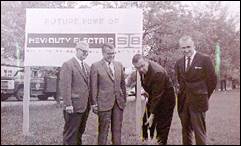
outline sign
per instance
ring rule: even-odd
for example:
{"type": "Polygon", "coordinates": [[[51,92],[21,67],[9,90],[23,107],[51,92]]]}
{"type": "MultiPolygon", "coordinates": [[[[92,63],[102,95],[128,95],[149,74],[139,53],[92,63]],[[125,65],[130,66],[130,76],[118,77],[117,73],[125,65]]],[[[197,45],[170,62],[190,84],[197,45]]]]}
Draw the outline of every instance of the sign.
{"type": "Polygon", "coordinates": [[[112,43],[116,48],[116,56],[115,60],[120,61],[126,69],[132,67],[131,61],[134,54],[138,53],[141,54],[142,48],[142,28],[143,18],[141,9],[27,9],[26,14],[26,44],[24,66],[62,66],[63,63],[75,55],[75,43],[84,40],[88,42],[90,46],[90,51],[86,61],[90,65],[93,63],[102,59],[101,46],[105,43],[112,43]]]}

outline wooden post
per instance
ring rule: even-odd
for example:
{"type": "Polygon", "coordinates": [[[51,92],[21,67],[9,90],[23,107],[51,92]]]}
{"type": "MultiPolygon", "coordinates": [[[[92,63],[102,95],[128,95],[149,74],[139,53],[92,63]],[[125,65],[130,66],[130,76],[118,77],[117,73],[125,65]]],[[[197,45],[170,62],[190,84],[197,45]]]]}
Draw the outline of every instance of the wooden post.
{"type": "Polygon", "coordinates": [[[141,131],[142,117],[141,119],[142,115],[141,100],[141,87],[140,76],[138,72],[137,73],[137,84],[136,89],[137,87],[136,92],[136,134],[138,138],[139,141],[141,138],[141,131]]]}
{"type": "Polygon", "coordinates": [[[26,135],[30,135],[29,130],[29,110],[30,94],[30,83],[31,73],[30,66],[26,66],[24,69],[24,90],[23,107],[23,128],[22,126],[23,130],[23,135],[28,136],[26,135]]]}

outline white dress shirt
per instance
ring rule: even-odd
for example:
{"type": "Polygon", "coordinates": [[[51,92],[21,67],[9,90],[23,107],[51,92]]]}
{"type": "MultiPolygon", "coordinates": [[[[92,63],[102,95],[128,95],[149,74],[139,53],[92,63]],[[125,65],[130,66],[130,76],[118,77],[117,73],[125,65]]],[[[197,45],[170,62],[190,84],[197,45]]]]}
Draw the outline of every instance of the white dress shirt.
{"type": "Polygon", "coordinates": [[[77,56],[74,56],[78,63],[79,63],[81,70],[82,68],[82,63],[82,62],[84,62],[79,59],[78,58],[77,56]]]}
{"type": "MultiPolygon", "coordinates": [[[[194,50],[194,52],[191,57],[190,60],[190,67],[191,65],[193,60],[195,55],[196,55],[196,50],[194,50]]],[[[188,57],[186,55],[185,57],[185,69],[187,69],[188,61],[188,57]]]]}
{"type": "Polygon", "coordinates": [[[109,68],[109,66],[112,71],[114,77],[115,69],[114,71],[114,66],[112,62],[109,64],[109,62],[105,61],[108,68],[109,68]]]}

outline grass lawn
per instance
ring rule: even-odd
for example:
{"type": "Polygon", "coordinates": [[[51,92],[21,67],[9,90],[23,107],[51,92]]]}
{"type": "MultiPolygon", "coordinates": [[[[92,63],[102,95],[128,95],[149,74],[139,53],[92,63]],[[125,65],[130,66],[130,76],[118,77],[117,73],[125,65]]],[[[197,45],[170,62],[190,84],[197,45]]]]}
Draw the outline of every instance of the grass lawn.
{"type": "MultiPolygon", "coordinates": [[[[48,145],[46,144],[55,145],[62,145],[62,133],[64,124],[62,108],[56,107],[56,103],[53,101],[31,101],[30,108],[30,131],[31,135],[26,137],[22,135],[22,102],[1,102],[1,145],[9,144],[12,145],[16,144],[25,145],[48,145]]],[[[234,90],[233,91],[223,92],[215,92],[212,96],[210,102],[210,108],[206,115],[207,126],[208,144],[213,145],[240,145],[240,90],[234,90]]],[[[124,113],[124,119],[122,133],[122,144],[141,144],[141,142],[137,140],[135,133],[135,102],[133,101],[128,103],[124,113]]],[[[85,133],[83,137],[83,144],[87,144],[92,145],[97,143],[97,116],[90,112],[85,133]]],[[[169,137],[168,144],[181,144],[181,124],[175,109],[169,137]]],[[[109,133],[109,145],[111,138],[109,133]]]]}

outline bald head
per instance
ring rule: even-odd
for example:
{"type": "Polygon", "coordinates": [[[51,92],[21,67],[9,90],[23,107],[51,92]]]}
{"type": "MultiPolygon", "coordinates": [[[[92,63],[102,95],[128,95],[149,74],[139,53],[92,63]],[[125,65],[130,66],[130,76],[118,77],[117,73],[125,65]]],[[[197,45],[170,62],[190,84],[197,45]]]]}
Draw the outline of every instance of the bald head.
{"type": "Polygon", "coordinates": [[[84,41],[81,41],[77,43],[76,44],[75,48],[78,49],[84,49],[89,48],[89,44],[88,43],[84,41]]]}

